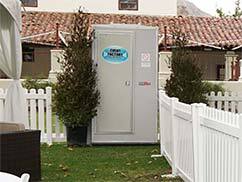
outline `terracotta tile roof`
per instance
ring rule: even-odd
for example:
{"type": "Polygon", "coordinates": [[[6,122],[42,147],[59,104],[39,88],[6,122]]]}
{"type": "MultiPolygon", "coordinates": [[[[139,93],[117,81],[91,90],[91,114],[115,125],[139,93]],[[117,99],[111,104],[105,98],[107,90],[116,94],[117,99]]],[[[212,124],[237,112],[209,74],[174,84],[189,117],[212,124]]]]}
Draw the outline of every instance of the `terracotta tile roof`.
{"type": "MultiPolygon", "coordinates": [[[[179,26],[186,34],[189,38],[190,44],[192,46],[197,46],[205,44],[207,45],[228,48],[233,48],[242,45],[242,18],[228,18],[206,17],[172,17],[150,16],[129,15],[113,14],[90,14],[91,24],[103,24],[114,23],[139,24],[150,26],[158,26],[160,31],[160,36],[164,35],[164,26],[168,26],[167,27],[168,38],[172,30],[173,25],[179,26]]],[[[22,34],[23,42],[28,42],[38,44],[51,45],[55,45],[56,35],[56,23],[59,23],[59,30],[64,34],[66,32],[70,32],[70,28],[72,24],[73,13],[64,13],[42,12],[26,12],[22,13],[23,23],[23,29],[22,34]]],[[[160,42],[162,45],[163,41],[160,42]]]]}

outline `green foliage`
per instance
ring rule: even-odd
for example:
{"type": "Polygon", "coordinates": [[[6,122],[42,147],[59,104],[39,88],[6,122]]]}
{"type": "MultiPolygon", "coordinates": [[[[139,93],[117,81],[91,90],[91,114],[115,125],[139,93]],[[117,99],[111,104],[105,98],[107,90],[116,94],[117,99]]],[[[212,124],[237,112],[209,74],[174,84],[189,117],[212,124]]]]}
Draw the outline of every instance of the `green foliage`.
{"type": "Polygon", "coordinates": [[[208,93],[209,93],[213,91],[213,92],[218,93],[216,92],[220,92],[224,93],[225,91],[225,89],[224,89],[222,84],[217,84],[209,82],[204,82],[204,86],[207,94],[208,93]]]}
{"type": "Polygon", "coordinates": [[[236,0],[235,3],[235,9],[233,14],[231,15],[225,14],[222,8],[218,8],[216,11],[216,12],[218,15],[218,16],[222,18],[227,17],[231,17],[240,18],[242,15],[242,11],[240,7],[240,0],[236,0]]]}
{"type": "Polygon", "coordinates": [[[222,17],[226,17],[226,14],[224,13],[222,8],[218,8],[217,10],[216,8],[216,13],[217,13],[219,17],[224,18],[222,17]]]}
{"type": "Polygon", "coordinates": [[[29,90],[32,89],[37,89],[35,90],[41,89],[45,89],[47,87],[52,87],[53,90],[55,88],[55,84],[48,81],[45,81],[41,79],[38,79],[29,77],[25,79],[22,84],[23,87],[29,90]]]}
{"type": "Polygon", "coordinates": [[[172,56],[170,60],[171,62],[171,67],[172,73],[169,80],[166,81],[165,92],[171,97],[177,97],[180,101],[188,104],[195,103],[201,103],[199,102],[205,103],[207,102],[206,95],[205,97],[206,90],[202,81],[203,74],[201,70],[195,63],[195,57],[193,57],[191,53],[188,49],[184,48],[187,43],[187,39],[184,33],[181,32],[181,30],[175,29],[173,33],[174,46],[176,47],[172,52],[172,56]]]}
{"type": "Polygon", "coordinates": [[[66,126],[71,127],[87,126],[93,117],[95,117],[97,113],[96,107],[98,106],[99,102],[100,93],[97,89],[97,77],[96,68],[93,63],[91,55],[92,35],[90,34],[89,27],[90,22],[89,18],[89,14],[80,11],[74,15],[73,26],[71,32],[71,37],[65,50],[64,56],[64,60],[60,62],[62,66],[62,72],[58,74],[57,78],[56,93],[55,97],[56,99],[56,108],[60,118],[66,126]]]}
{"type": "Polygon", "coordinates": [[[242,15],[242,11],[240,7],[240,0],[236,0],[235,3],[235,13],[233,15],[234,17],[238,17],[239,19],[242,15]]]}

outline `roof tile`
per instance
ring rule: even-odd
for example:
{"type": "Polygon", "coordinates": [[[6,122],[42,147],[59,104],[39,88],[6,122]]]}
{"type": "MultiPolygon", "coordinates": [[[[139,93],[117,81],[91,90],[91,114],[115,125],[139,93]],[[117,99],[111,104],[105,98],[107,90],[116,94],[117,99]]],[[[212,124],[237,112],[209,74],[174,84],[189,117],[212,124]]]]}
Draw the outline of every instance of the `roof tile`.
{"type": "MultiPolygon", "coordinates": [[[[197,42],[199,46],[199,44],[207,44],[215,46],[226,47],[236,47],[242,45],[242,18],[228,18],[206,17],[173,17],[151,16],[128,15],[114,14],[90,14],[91,24],[107,24],[111,23],[140,24],[150,26],[159,26],[160,35],[164,34],[164,27],[167,26],[168,34],[171,34],[172,29],[173,25],[179,26],[184,33],[188,36],[191,42],[197,42]]],[[[55,45],[56,29],[56,23],[59,23],[59,30],[63,32],[70,32],[70,28],[72,24],[73,13],[66,13],[44,12],[23,12],[22,15],[23,24],[22,35],[24,42],[31,42],[37,44],[55,45]],[[28,38],[29,36],[33,36],[32,38],[28,38]]],[[[194,45],[194,43],[190,45],[194,45]]]]}

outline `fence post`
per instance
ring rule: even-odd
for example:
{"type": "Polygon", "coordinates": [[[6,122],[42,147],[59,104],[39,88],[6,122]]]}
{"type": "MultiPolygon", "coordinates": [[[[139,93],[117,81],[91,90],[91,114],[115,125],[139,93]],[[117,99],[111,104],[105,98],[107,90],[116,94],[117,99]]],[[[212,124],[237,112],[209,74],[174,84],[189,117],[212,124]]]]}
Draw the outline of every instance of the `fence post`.
{"type": "Polygon", "coordinates": [[[239,117],[239,127],[240,131],[239,142],[239,163],[238,167],[239,167],[238,171],[239,175],[239,182],[242,182],[242,172],[241,174],[242,168],[242,114],[240,114],[239,117]]]}
{"type": "Polygon", "coordinates": [[[163,140],[163,128],[164,130],[163,125],[163,119],[164,115],[162,105],[161,99],[163,94],[164,96],[165,92],[166,91],[160,90],[159,93],[159,99],[158,97],[159,105],[159,121],[160,127],[159,125],[160,129],[160,133],[159,137],[160,141],[160,153],[162,156],[164,151],[163,140]]]}
{"type": "Polygon", "coordinates": [[[206,105],[204,104],[192,104],[192,122],[193,140],[193,148],[194,166],[194,181],[197,182],[203,182],[203,141],[202,133],[201,128],[201,117],[203,116],[203,112],[206,107],[206,105]]]}
{"type": "Polygon", "coordinates": [[[47,87],[46,90],[47,99],[46,100],[46,118],[47,134],[47,144],[50,145],[52,144],[52,101],[51,103],[52,99],[52,89],[51,87],[47,87]]]}
{"type": "Polygon", "coordinates": [[[177,125],[175,121],[175,106],[178,101],[178,99],[176,98],[171,98],[171,113],[172,129],[172,173],[174,176],[177,175],[177,153],[176,155],[177,149],[177,131],[176,129],[177,125]]]}

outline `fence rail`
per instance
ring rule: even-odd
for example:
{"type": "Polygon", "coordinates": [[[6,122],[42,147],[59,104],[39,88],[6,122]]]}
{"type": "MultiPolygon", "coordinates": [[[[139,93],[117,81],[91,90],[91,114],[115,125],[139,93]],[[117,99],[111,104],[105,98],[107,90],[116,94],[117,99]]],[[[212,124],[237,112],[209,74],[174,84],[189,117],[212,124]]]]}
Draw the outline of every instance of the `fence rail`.
{"type": "MultiPolygon", "coordinates": [[[[26,106],[25,111],[25,123],[26,129],[37,129],[41,130],[41,142],[49,144],[52,144],[52,142],[61,142],[66,140],[66,131],[64,126],[59,122],[59,118],[58,117],[52,110],[52,91],[51,87],[47,87],[44,91],[44,89],[40,89],[36,91],[35,89],[31,89],[29,92],[26,88],[25,91],[26,106]]],[[[3,120],[6,94],[7,90],[4,90],[0,88],[0,120],[3,120]]]]}
{"type": "Polygon", "coordinates": [[[242,169],[242,115],[208,107],[204,104],[196,104],[188,105],[180,102],[175,98],[169,98],[163,91],[159,91],[159,98],[160,122],[160,138],[161,154],[164,155],[172,167],[172,173],[175,175],[180,175],[185,181],[198,182],[242,182],[242,177],[241,173],[242,169]]]}

